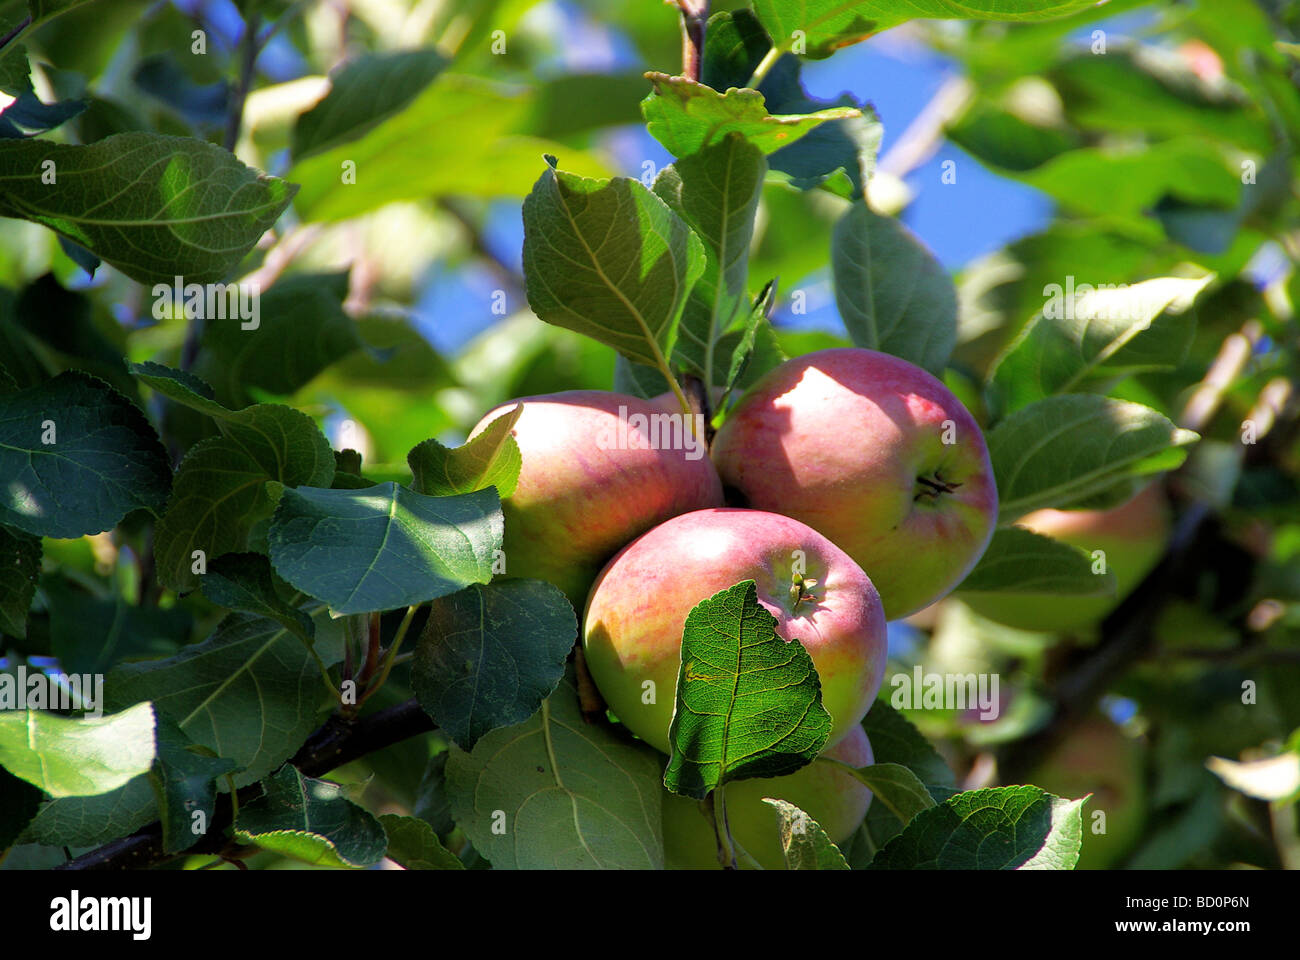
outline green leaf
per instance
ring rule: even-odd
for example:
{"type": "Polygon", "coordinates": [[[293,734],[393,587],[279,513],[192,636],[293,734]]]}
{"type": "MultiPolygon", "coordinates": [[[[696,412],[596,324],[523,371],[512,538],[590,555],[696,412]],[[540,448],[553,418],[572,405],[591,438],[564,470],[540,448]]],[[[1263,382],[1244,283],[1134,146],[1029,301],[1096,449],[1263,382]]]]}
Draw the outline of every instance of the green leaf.
{"type": "Polygon", "coordinates": [[[475,585],[434,601],[413,661],[411,685],[422,707],[457,745],[468,751],[489,731],[528,720],[555,689],[564,673],[565,661],[577,635],[577,622],[572,608],[558,588],[538,580],[507,580],[482,586],[475,585]]]}
{"type": "Polygon", "coordinates": [[[282,599],[276,591],[270,562],[264,555],[256,553],[238,553],[221,556],[212,562],[202,580],[202,592],[213,603],[232,610],[255,614],[276,621],[302,639],[311,642],[315,635],[314,621],[303,610],[293,607],[282,599]]]}
{"type": "Polygon", "coordinates": [[[76,371],[67,371],[46,382],[0,398],[0,476],[7,478],[0,496],[0,522],[32,535],[68,538],[103,532],[115,526],[128,512],[141,507],[159,513],[167,499],[171,478],[167,456],[154,430],[136,406],[100,380],[76,371]]]}
{"type": "Polygon", "coordinates": [[[1035,316],[997,361],[989,379],[990,406],[1000,412],[1015,410],[1044,397],[1060,393],[1088,391],[1134,372],[1176,367],[1187,353],[1195,332],[1195,319],[1186,312],[1215,275],[1192,279],[1168,277],[1107,289],[1088,289],[1072,298],[1073,286],[1052,299],[1049,308],[1035,316]]]}
{"type": "Polygon", "coordinates": [[[820,125],[794,143],[782,148],[769,157],[771,170],[786,176],[790,184],[802,190],[820,186],[849,199],[861,199],[865,185],[873,174],[884,128],[871,104],[858,102],[851,94],[845,93],[832,102],[809,97],[801,82],[802,63],[796,56],[783,56],[760,85],[769,109],[787,115],[805,115],[838,108],[852,111],[849,115],[820,125]]]}
{"type": "Polygon", "coordinates": [[[974,790],[954,795],[938,805],[918,814],[899,835],[882,848],[871,863],[870,869],[1074,869],[1082,843],[1082,800],[1059,799],[1032,785],[974,790]]]}
{"type": "Polygon", "coordinates": [[[675,341],[679,319],[689,291],[705,269],[706,258],[701,241],[669,206],[634,179],[591,180],[548,167],[523,203],[524,238],[523,261],[528,300],[533,312],[543,321],[577,331],[614,348],[630,360],[662,369],[675,341]]]}
{"type": "Polygon", "coordinates": [[[661,759],[651,748],[614,736],[604,724],[588,724],[582,716],[571,670],[537,713],[524,723],[488,733],[469,754],[453,747],[446,765],[446,784],[454,818],[478,852],[499,869],[661,869],[663,865],[660,770],[661,759]]]}
{"type": "Polygon", "coordinates": [[[365,867],[379,862],[385,855],[387,839],[383,826],[369,812],[347,799],[340,785],[303,776],[296,768],[287,765],[264,781],[265,794],[240,808],[233,830],[239,840],[313,865],[339,867],[365,867]]]}
{"type": "Polygon", "coordinates": [[[1012,414],[988,434],[988,446],[999,495],[1001,521],[1010,521],[1041,507],[1064,508],[1104,491],[1127,479],[1173,469],[1185,459],[1187,451],[1183,448],[1199,439],[1197,434],[1177,427],[1160,413],[1142,405],[1088,394],[1069,394],[1042,399],[1012,414]]]}
{"type": "Polygon", "coordinates": [[[332,383],[348,387],[366,386],[383,388],[394,391],[413,390],[431,392],[456,384],[455,377],[449,366],[405,315],[376,313],[359,318],[354,324],[367,349],[346,355],[333,365],[327,375],[332,383]]]}
{"type": "Polygon", "coordinates": [[[154,792],[162,828],[163,846],[166,853],[176,853],[190,848],[202,837],[212,823],[215,812],[216,796],[215,779],[236,769],[235,761],[205,755],[173,721],[161,715],[157,719],[157,736],[158,754],[149,776],[154,792]]]}
{"type": "Polygon", "coordinates": [[[521,452],[511,432],[523,411],[523,404],[518,404],[510,411],[495,419],[476,436],[458,448],[449,449],[433,438],[420,443],[409,452],[407,458],[413,477],[412,490],[430,496],[447,496],[472,492],[492,486],[503,500],[514,492],[522,462],[521,452]]]}
{"type": "MultiPolygon", "coordinates": [[[[301,640],[277,621],[237,612],[224,618],[208,638],[167,659],[118,665],[106,678],[105,687],[111,703],[127,703],[151,696],[158,712],[172,720],[192,741],[237,764],[236,786],[254,782],[279,766],[299,748],[315,727],[323,691],[318,663],[301,640]]],[[[323,610],[315,611],[317,621],[325,617],[323,610]]]]}
{"type": "Polygon", "coordinates": [[[277,395],[291,395],[329,366],[363,346],[355,325],[342,306],[348,290],[348,272],[325,274],[299,274],[283,278],[261,294],[257,329],[246,330],[233,317],[225,321],[209,321],[205,325],[195,374],[215,386],[215,397],[225,405],[236,409],[250,402],[254,389],[277,395]]]}
{"type": "Polygon", "coordinates": [[[864,203],[857,203],[836,223],[832,244],[832,264],[836,301],[851,338],[856,346],[888,353],[912,362],[938,376],[944,370],[956,340],[957,304],[955,288],[946,270],[898,220],[873,214],[864,203]]]}
{"type": "Polygon", "coordinates": [[[211,389],[193,377],[155,363],[133,364],[131,370],[143,382],[168,398],[214,418],[222,436],[208,438],[192,446],[178,467],[172,497],[155,533],[155,558],[160,582],[179,591],[190,591],[200,584],[194,552],[201,551],[208,562],[226,553],[248,551],[253,530],[270,517],[276,504],[266,493],[268,480],[289,486],[328,486],[336,469],[332,450],[312,418],[287,406],[259,403],[233,412],[203,394],[211,389]]]}
{"type": "Polygon", "coordinates": [[[722,141],[734,133],[766,155],[797,141],[823,122],[859,116],[857,108],[839,106],[808,113],[773,115],[768,112],[763,95],[756,90],[732,88],[722,93],[692,79],[652,72],[648,75],[655,91],[642,102],[648,131],[677,157],[684,158],[722,141]]]}
{"type": "Polygon", "coordinates": [[[503,523],[499,499],[492,489],[451,497],[431,498],[390,482],[359,490],[285,489],[275,513],[268,536],[271,561],[277,573],[296,588],[325,601],[336,614],[377,611],[418,604],[491,579],[496,552],[502,547],[503,523]]]}
{"type": "Polygon", "coordinates": [[[32,842],[57,846],[97,846],[127,835],[158,818],[158,813],[149,776],[142,773],[117,789],[98,796],[60,798],[43,804],[21,837],[22,842],[32,842]]]}
{"type": "Polygon", "coordinates": [[[443,70],[447,61],[432,48],[380,53],[365,53],[349,61],[331,73],[329,92],[314,106],[298,117],[291,135],[291,152],[295,161],[356,139],[404,108],[443,70]]]}
{"type": "Polygon", "coordinates": [[[883,804],[904,826],[922,811],[934,806],[935,802],[926,787],[912,770],[900,764],[876,762],[866,767],[853,768],[841,763],[845,773],[850,773],[871,790],[876,802],[883,804]]]}
{"type": "Polygon", "coordinates": [[[672,792],[699,799],[729,781],[752,777],[774,777],[789,774],[813,761],[827,741],[832,719],[821,703],[821,683],[811,658],[798,640],[783,641],[775,632],[776,619],[758,603],[755,581],[745,580],[699,603],[687,616],[682,641],[675,710],[669,734],[672,753],[662,782],[672,792]]]}
{"type": "Polygon", "coordinates": [[[19,638],[25,638],[27,632],[26,621],[41,569],[42,545],[41,539],[0,526],[0,634],[7,634],[19,638]]]}
{"type": "Polygon", "coordinates": [[[776,280],[768,283],[754,300],[742,329],[738,331],[733,346],[725,336],[722,343],[724,354],[729,352],[730,356],[724,388],[728,392],[739,386],[748,385],[785,360],[769,320],[776,299],[776,280]]]}
{"type": "Polygon", "coordinates": [[[14,776],[0,766],[0,858],[10,848],[37,814],[43,795],[40,789],[14,776]]]}
{"type": "Polygon", "coordinates": [[[95,796],[110,792],[150,769],[156,754],[153,705],[145,701],[120,712],[97,717],[72,718],[31,710],[0,711],[0,764],[10,772],[55,797],[95,796]]]}
{"type": "Polygon", "coordinates": [[[59,659],[62,669],[71,673],[95,674],[104,672],[123,659],[170,655],[189,641],[193,620],[189,611],[181,606],[164,609],[133,604],[120,595],[104,597],[85,592],[62,577],[46,577],[42,585],[49,617],[50,652],[59,659]]]}
{"type": "Polygon", "coordinates": [[[1095,573],[1091,556],[1081,549],[1021,527],[1011,526],[996,530],[988,547],[976,566],[957,589],[978,592],[1008,592],[1057,595],[1114,596],[1116,588],[1114,571],[1108,569],[1103,573],[1095,573]]]}
{"type": "Polygon", "coordinates": [[[416,817],[385,814],[378,818],[387,836],[387,857],[408,870],[464,870],[464,864],[441,844],[432,827],[425,821],[416,817]]]}
{"type": "Polygon", "coordinates": [[[952,790],[955,784],[954,775],[942,757],[909,720],[896,710],[884,699],[877,699],[861,724],[868,735],[876,763],[901,765],[912,771],[933,795],[935,786],[952,790]]]}
{"type": "Polygon", "coordinates": [[[406,108],[389,117],[355,141],[340,144],[296,162],[286,176],[301,186],[294,205],[304,221],[332,221],[367,214],[388,203],[405,200],[424,200],[446,195],[493,197],[525,195],[534,179],[529,172],[540,156],[564,150],[568,168],[587,176],[607,175],[607,167],[590,154],[527,135],[535,92],[506,89],[474,76],[444,75],[418,95],[406,108]],[[354,183],[343,180],[350,170],[355,172],[354,183]]]}
{"type": "Polygon", "coordinates": [[[47,226],[142,283],[172,284],[176,276],[198,283],[223,281],[288,205],[295,188],[284,181],[255,173],[226,151],[205,141],[141,132],[117,134],[84,146],[60,144],[41,139],[0,142],[0,216],[29,220],[47,226]],[[53,170],[54,183],[42,178],[53,170]]]}
{"type": "Polygon", "coordinates": [[[863,40],[881,31],[913,19],[976,19],[1022,21],[1042,20],[1066,15],[1095,4],[1096,0],[994,0],[969,0],[959,3],[952,0],[912,0],[906,4],[882,0],[752,0],[756,15],[781,50],[790,50],[797,40],[802,40],[807,49],[798,51],[814,59],[826,58],[840,48],[863,40]]]}
{"type": "Polygon", "coordinates": [[[703,273],[691,290],[680,323],[674,359],[713,383],[717,341],[747,309],[748,254],[766,167],[762,152],[736,134],[731,134],[666,168],[656,180],[654,191],[687,222],[704,244],[706,263],[703,273]]]}
{"type": "Polygon", "coordinates": [[[789,802],[778,799],[764,798],[763,802],[774,808],[779,817],[779,828],[786,867],[790,870],[848,870],[849,866],[845,858],[820,825],[803,811],[789,802]]]}

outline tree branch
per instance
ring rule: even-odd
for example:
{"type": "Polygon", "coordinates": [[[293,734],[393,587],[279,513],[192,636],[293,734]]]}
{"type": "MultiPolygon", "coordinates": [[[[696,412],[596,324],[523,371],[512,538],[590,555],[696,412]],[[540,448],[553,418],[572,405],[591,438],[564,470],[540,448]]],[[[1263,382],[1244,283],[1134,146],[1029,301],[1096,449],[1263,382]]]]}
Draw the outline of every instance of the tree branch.
{"type": "MultiPolygon", "coordinates": [[[[399,742],[435,730],[434,723],[413,699],[373,714],[349,721],[333,714],[323,726],[316,730],[288,763],[307,776],[319,777],[354,760],[399,742]]],[[[151,823],[129,836],[112,842],[61,865],[56,869],[87,870],[139,869],[156,866],[180,856],[199,854],[221,855],[233,860],[253,849],[233,842],[225,835],[233,820],[229,794],[218,796],[217,806],[209,831],[194,847],[178,853],[167,853],[163,847],[161,822],[151,823]]],[[[251,784],[238,791],[238,802],[242,806],[261,795],[261,784],[251,784]]]]}
{"type": "Polygon", "coordinates": [[[701,79],[706,24],[709,12],[710,0],[676,0],[681,14],[682,36],[682,75],[697,82],[701,79]]]}

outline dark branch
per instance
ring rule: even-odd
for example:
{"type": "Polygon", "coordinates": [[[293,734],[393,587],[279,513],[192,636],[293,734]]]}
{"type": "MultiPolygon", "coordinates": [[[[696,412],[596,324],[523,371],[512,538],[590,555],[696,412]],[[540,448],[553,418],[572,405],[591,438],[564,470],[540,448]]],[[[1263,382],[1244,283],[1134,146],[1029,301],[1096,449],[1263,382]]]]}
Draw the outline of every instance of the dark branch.
{"type": "MultiPolygon", "coordinates": [[[[313,734],[289,762],[306,776],[319,777],[358,758],[434,729],[432,721],[414,699],[356,720],[345,720],[334,715],[313,734]]],[[[225,834],[232,823],[232,810],[228,795],[221,795],[208,833],[193,847],[180,853],[167,853],[163,847],[161,823],[154,822],[127,837],[112,842],[62,865],[57,869],[86,870],[138,869],[156,866],[179,856],[210,854],[234,859],[248,852],[248,848],[231,842],[225,834]]],[[[239,804],[246,804],[261,795],[260,784],[253,784],[238,790],[239,804]]]]}

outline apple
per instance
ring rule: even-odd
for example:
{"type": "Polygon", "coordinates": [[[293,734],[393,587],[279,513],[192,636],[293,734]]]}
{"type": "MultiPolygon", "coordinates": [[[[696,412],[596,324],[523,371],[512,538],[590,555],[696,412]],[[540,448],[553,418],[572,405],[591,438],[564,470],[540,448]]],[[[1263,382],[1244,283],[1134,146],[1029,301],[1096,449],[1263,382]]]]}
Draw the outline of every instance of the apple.
{"type": "Polygon", "coordinates": [[[1104,551],[1105,567],[1115,573],[1116,595],[1086,596],[1054,595],[1048,596],[1009,592],[961,592],[960,597],[972,610],[990,620],[1021,629],[1046,632],[1059,632],[1082,629],[1100,621],[1142,581],[1163,555],[1171,530],[1170,508],[1160,483],[1153,483],[1120,506],[1106,510],[1037,510],[1019,519],[1016,524],[1089,552],[1104,551]]]}
{"type": "Polygon", "coordinates": [[[512,432],[523,456],[517,487],[502,504],[505,521],[503,548],[508,576],[546,580],[561,588],[577,610],[581,610],[594,577],[615,552],[637,536],[675,515],[723,503],[720,484],[701,439],[692,434],[679,410],[674,420],[666,405],[618,393],[595,391],[570,391],[509,401],[489,411],[471,433],[474,437],[492,421],[522,403],[524,408],[512,432]]]}
{"type": "Polygon", "coordinates": [[[823,704],[833,720],[828,744],[834,744],[856,727],[873,702],[883,680],[886,655],[886,625],[880,600],[868,576],[840,549],[813,529],[788,517],[761,511],[723,508],[694,511],[666,521],[626,546],[602,571],[591,592],[584,617],[583,645],[590,674],[614,714],[634,733],[663,753],[669,753],[669,730],[674,710],[683,628],[692,607],[743,580],[755,580],[758,600],[776,619],[776,633],[786,641],[798,637],[810,655],[820,677],[823,704]],[[791,593],[794,574],[804,577],[804,586],[791,593]]]}
{"type": "Polygon", "coordinates": [[[1142,834],[1146,808],[1142,748],[1139,742],[1126,735],[1105,714],[1093,713],[1082,722],[1025,780],[1057,796],[1074,799],[1093,794],[1083,810],[1083,841],[1078,869],[1105,869],[1113,866],[1132,850],[1142,834]],[[1093,832],[1102,823],[1093,817],[1098,810],[1105,813],[1104,833],[1093,832]]]}
{"type": "MultiPolygon", "coordinates": [[[[762,800],[766,797],[786,800],[804,811],[826,831],[831,840],[839,845],[849,839],[864,819],[873,795],[858,779],[827,764],[814,762],[785,777],[738,780],[725,786],[728,825],[733,839],[767,869],[784,869],[784,858],[779,839],[778,813],[762,800]]],[[[665,866],[669,869],[721,869],[717,854],[717,842],[715,829],[696,801],[664,791],[662,818],[665,850],[665,866]]],[[[865,731],[858,725],[838,743],[823,751],[823,755],[859,768],[873,763],[872,749],[865,731]]]]}
{"type": "Polygon", "coordinates": [[[998,512],[997,492],[983,435],[970,413],[940,381],[908,361],[866,349],[835,347],[791,359],[763,376],[738,402],[716,435],[711,452],[725,487],[733,489],[753,508],[781,513],[804,522],[833,541],[862,566],[878,590],[889,620],[910,615],[951,591],[980,559],[992,535],[998,512]]]}

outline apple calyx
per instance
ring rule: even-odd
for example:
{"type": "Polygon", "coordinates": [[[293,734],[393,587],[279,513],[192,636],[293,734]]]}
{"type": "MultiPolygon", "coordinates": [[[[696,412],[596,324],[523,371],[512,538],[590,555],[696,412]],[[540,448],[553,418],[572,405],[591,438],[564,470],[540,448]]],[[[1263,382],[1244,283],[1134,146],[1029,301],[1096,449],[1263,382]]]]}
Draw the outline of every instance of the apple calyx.
{"type": "Polygon", "coordinates": [[[929,497],[936,500],[945,493],[952,493],[962,486],[960,482],[944,480],[936,470],[932,477],[920,476],[916,478],[918,488],[912,500],[917,501],[924,497],[929,497]]]}
{"type": "Polygon", "coordinates": [[[822,599],[807,592],[819,582],[816,578],[806,578],[795,571],[792,575],[792,583],[790,588],[791,608],[792,613],[802,602],[817,603],[822,599]]]}

